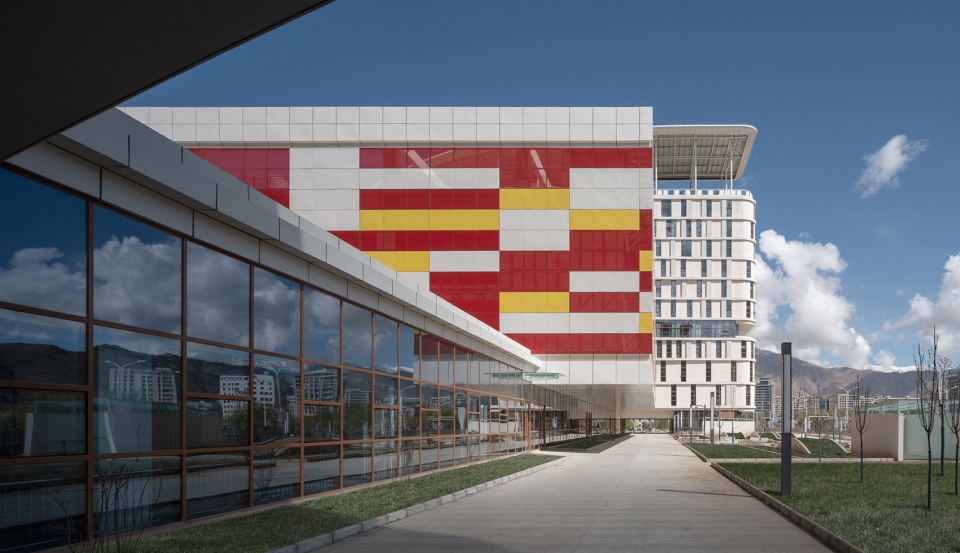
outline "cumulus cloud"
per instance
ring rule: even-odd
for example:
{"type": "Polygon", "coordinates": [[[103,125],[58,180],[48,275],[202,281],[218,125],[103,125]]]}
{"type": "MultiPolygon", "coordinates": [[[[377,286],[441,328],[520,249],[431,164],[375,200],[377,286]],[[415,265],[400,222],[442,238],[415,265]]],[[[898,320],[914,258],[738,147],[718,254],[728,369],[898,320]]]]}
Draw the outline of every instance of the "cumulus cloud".
{"type": "Polygon", "coordinates": [[[857,182],[855,190],[860,191],[860,198],[869,198],[885,187],[894,189],[899,186],[898,175],[907,168],[908,164],[928,147],[924,140],[910,141],[902,134],[893,137],[879,150],[863,157],[867,164],[857,182]]]}
{"type": "Polygon", "coordinates": [[[944,265],[944,272],[937,296],[932,299],[918,293],[909,300],[907,313],[895,321],[887,321],[884,326],[885,330],[913,330],[918,340],[930,340],[934,327],[940,338],[939,346],[946,355],[956,358],[960,353],[960,254],[950,257],[944,265]]]}
{"type": "Polygon", "coordinates": [[[831,361],[820,359],[823,352],[841,360],[846,365],[860,369],[866,365],[871,353],[870,343],[849,324],[855,313],[855,306],[841,294],[841,281],[838,275],[847,267],[836,245],[787,240],[774,230],[761,232],[757,260],[757,325],[751,333],[758,341],[759,348],[778,350],[782,341],[792,341],[796,357],[825,365],[831,361]]]}

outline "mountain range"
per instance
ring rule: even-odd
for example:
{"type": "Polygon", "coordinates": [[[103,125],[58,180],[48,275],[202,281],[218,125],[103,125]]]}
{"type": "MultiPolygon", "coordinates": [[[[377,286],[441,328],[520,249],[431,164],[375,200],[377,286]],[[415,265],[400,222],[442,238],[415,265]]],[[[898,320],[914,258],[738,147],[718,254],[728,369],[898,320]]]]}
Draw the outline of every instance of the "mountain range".
{"type": "MultiPolygon", "coordinates": [[[[856,387],[859,376],[864,396],[911,397],[916,395],[916,377],[914,371],[898,372],[883,372],[871,370],[863,370],[846,367],[827,368],[798,359],[794,357],[792,363],[794,395],[803,395],[823,397],[834,397],[845,390],[856,387]]],[[[756,380],[772,380],[775,384],[775,389],[779,394],[781,377],[781,354],[771,351],[756,349],[756,380]]]]}

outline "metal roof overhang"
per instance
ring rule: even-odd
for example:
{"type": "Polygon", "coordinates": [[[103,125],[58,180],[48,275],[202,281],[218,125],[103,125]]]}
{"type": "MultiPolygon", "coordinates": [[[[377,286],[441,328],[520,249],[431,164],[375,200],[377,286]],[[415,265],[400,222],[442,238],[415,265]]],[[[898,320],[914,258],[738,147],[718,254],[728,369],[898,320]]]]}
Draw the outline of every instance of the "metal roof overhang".
{"type": "Polygon", "coordinates": [[[101,2],[61,2],[25,1],[8,3],[0,20],[0,51],[4,52],[4,85],[0,88],[0,161],[120,103],[204,61],[333,1],[329,0],[166,0],[159,2],[109,0],[101,2]]]}
{"type": "Polygon", "coordinates": [[[670,125],[653,127],[656,176],[657,181],[676,181],[693,180],[694,158],[696,154],[696,180],[731,180],[731,164],[733,181],[742,178],[757,134],[757,129],[748,125],[670,125]]]}

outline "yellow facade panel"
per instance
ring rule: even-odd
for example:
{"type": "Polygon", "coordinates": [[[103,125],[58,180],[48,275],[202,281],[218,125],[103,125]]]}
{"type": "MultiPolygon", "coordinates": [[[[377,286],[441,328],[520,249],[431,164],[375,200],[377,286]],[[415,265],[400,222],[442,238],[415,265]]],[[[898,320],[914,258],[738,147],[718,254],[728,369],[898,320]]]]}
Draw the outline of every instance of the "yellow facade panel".
{"type": "Polygon", "coordinates": [[[653,330],[653,318],[652,313],[648,312],[639,312],[640,321],[640,325],[639,332],[642,334],[652,334],[653,330]]]}
{"type": "Polygon", "coordinates": [[[641,250],[639,253],[639,271],[653,271],[653,256],[651,250],[641,250]]]}
{"type": "Polygon", "coordinates": [[[360,210],[360,230],[368,231],[411,230],[429,230],[430,216],[430,210],[360,210]]]}
{"type": "Polygon", "coordinates": [[[366,253],[396,271],[401,272],[429,272],[430,268],[430,251],[367,251],[366,253]]]}
{"type": "Polygon", "coordinates": [[[512,210],[546,209],[557,210],[569,209],[570,203],[569,189],[500,189],[500,208],[512,210]]]}
{"type": "Polygon", "coordinates": [[[570,210],[570,230],[640,230],[640,210],[609,210],[570,210]]]}
{"type": "Polygon", "coordinates": [[[500,313],[564,313],[569,312],[569,292],[500,292],[500,313]]]}
{"type": "Polygon", "coordinates": [[[489,210],[429,210],[430,217],[429,224],[429,230],[499,230],[499,210],[487,209],[489,210]]]}

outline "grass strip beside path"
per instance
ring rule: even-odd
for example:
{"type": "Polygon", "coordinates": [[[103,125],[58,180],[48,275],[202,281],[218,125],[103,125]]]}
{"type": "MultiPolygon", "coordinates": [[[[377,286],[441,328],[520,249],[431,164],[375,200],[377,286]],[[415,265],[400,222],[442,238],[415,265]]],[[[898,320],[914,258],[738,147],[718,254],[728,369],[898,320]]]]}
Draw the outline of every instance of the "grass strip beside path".
{"type": "Polygon", "coordinates": [[[584,450],[613,441],[626,435],[627,434],[608,434],[606,435],[601,435],[555,446],[558,449],[582,449],[584,450]]]}
{"type": "Polygon", "coordinates": [[[687,446],[704,456],[711,459],[742,459],[765,458],[776,458],[780,456],[780,451],[772,448],[751,447],[742,445],[726,444],[693,444],[687,444],[687,446]]]}
{"type": "Polygon", "coordinates": [[[351,492],[325,496],[295,504],[285,505],[255,513],[144,538],[136,548],[137,553],[219,553],[225,551],[233,553],[260,553],[289,545],[299,541],[380,516],[536,466],[559,458],[559,456],[525,454],[503,459],[386,483],[351,492]]]}
{"type": "Polygon", "coordinates": [[[792,470],[792,496],[780,496],[780,465],[774,464],[721,463],[722,466],[865,552],[918,553],[960,551],[960,497],[953,495],[953,463],[948,464],[946,477],[939,477],[939,470],[934,469],[932,510],[926,508],[927,464],[881,463],[866,465],[864,484],[859,483],[859,463],[829,464],[794,464],[792,470]]]}

